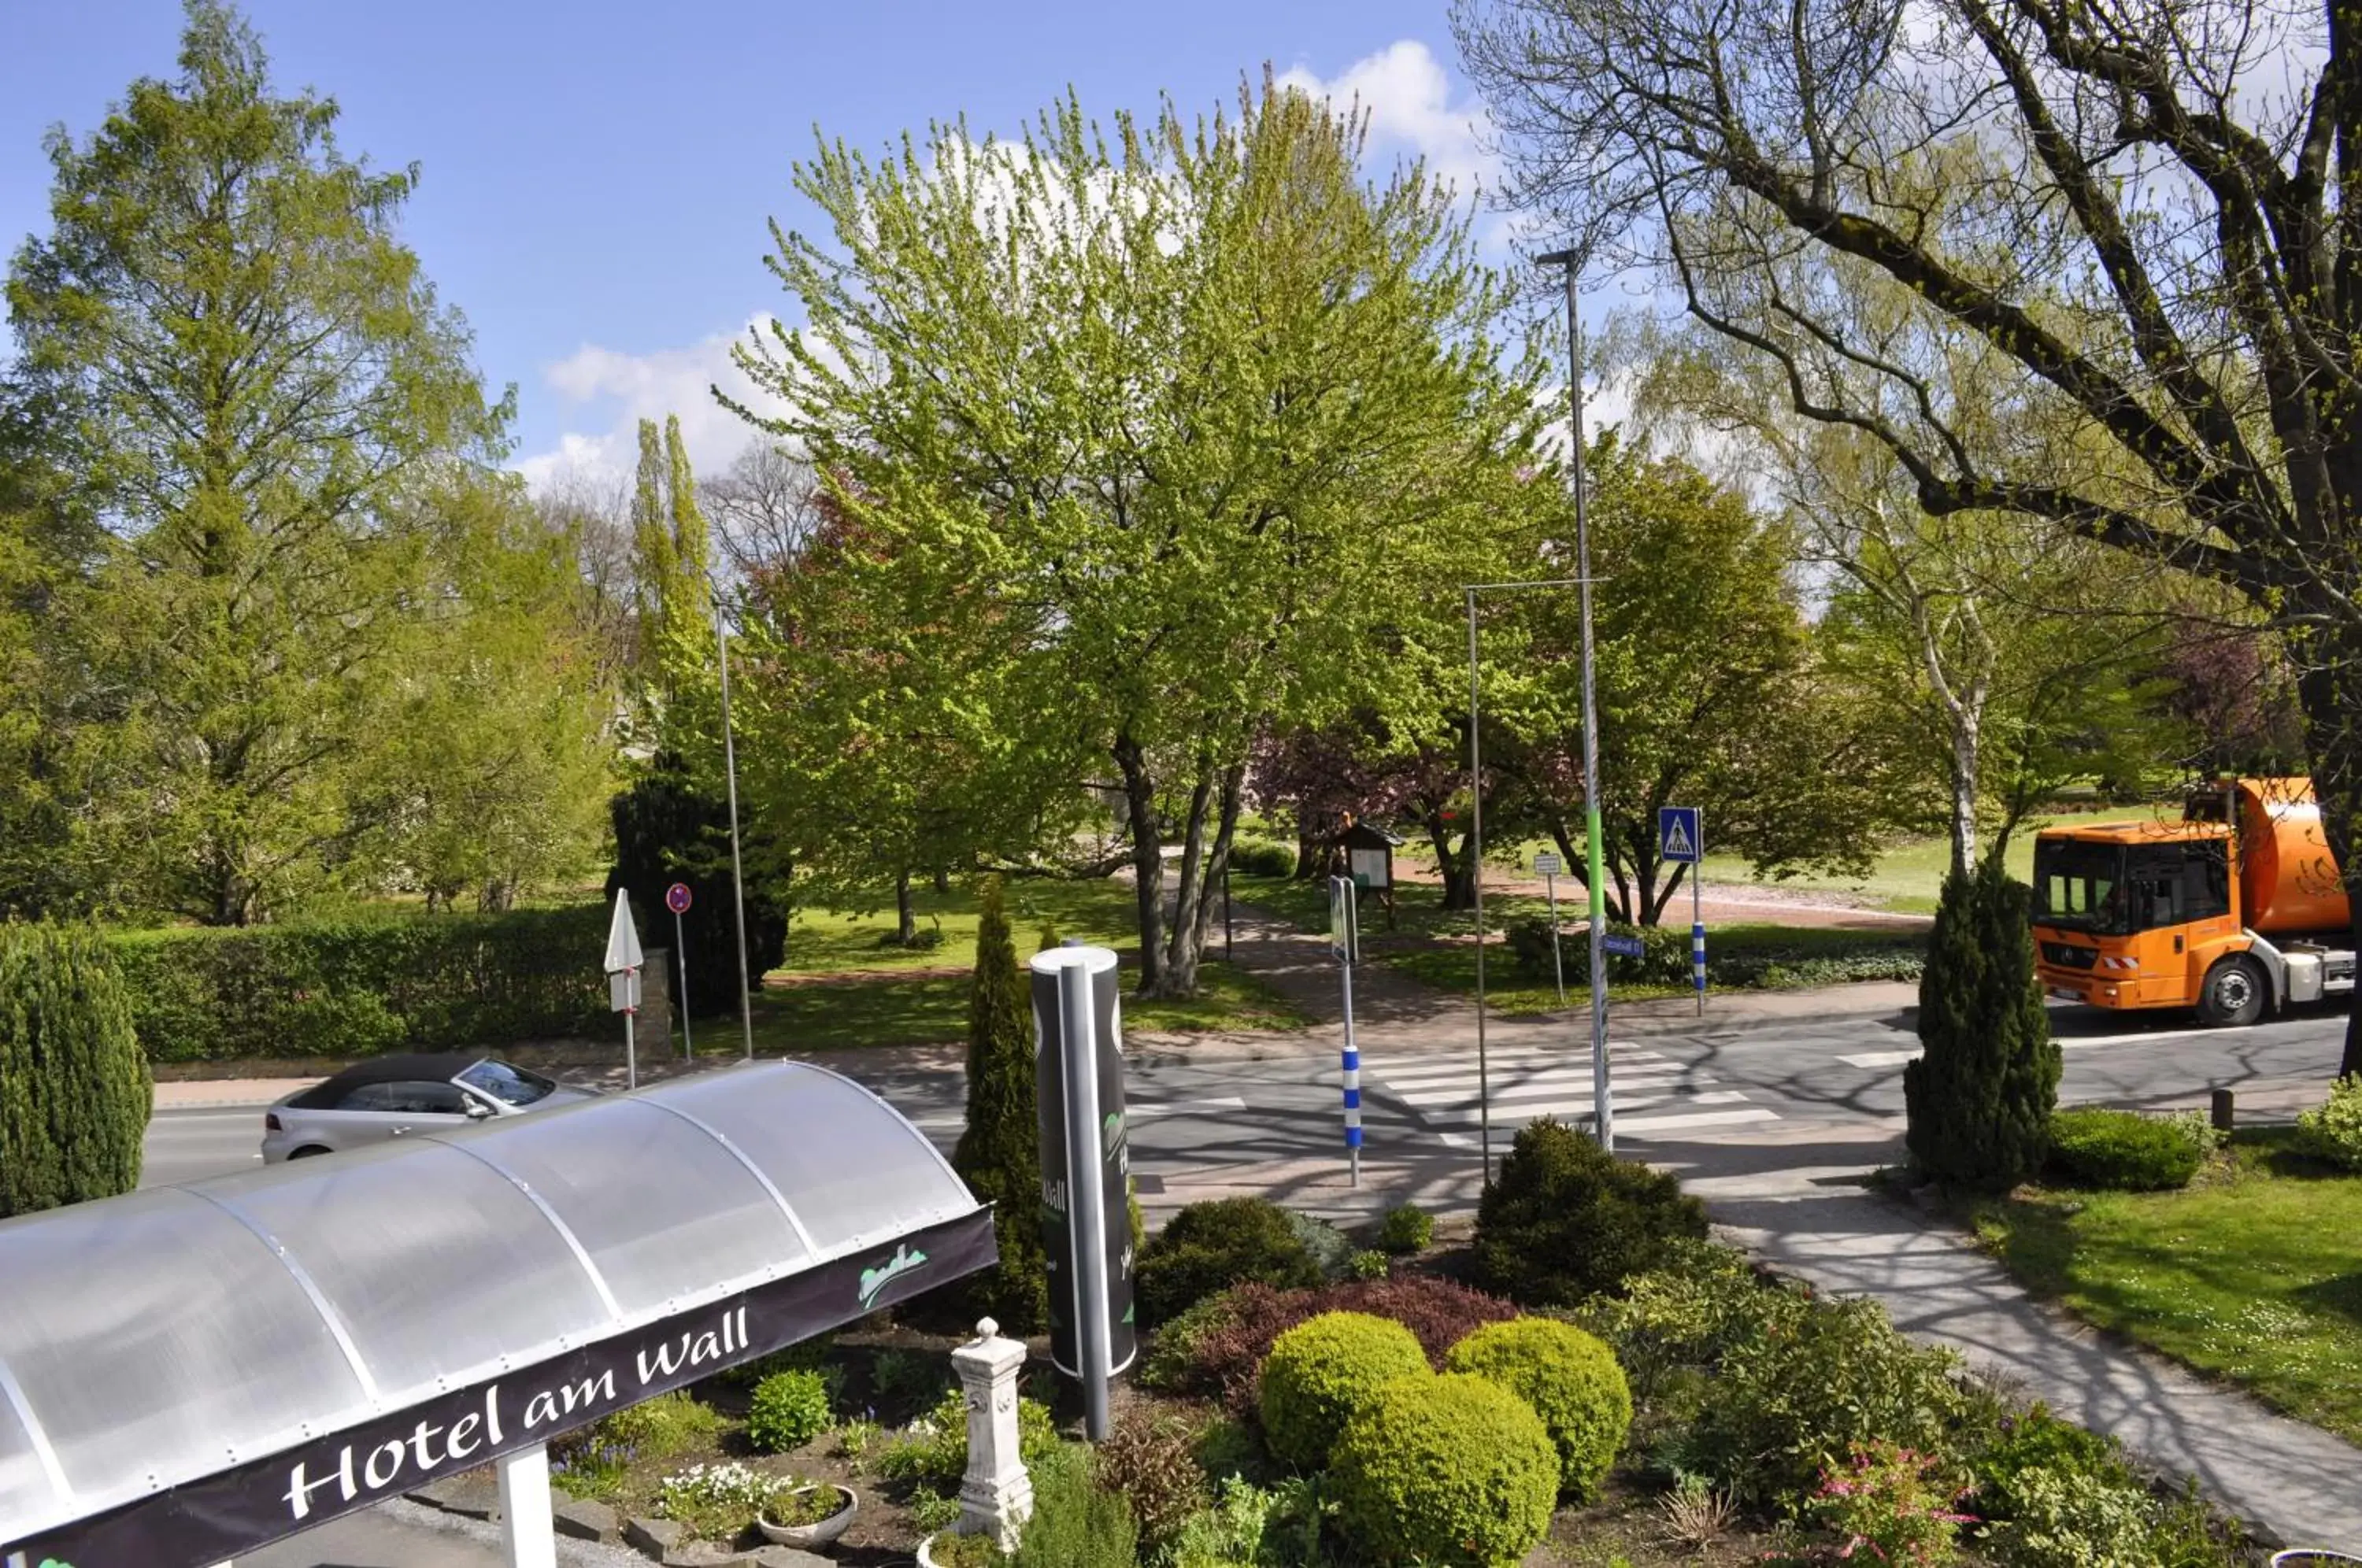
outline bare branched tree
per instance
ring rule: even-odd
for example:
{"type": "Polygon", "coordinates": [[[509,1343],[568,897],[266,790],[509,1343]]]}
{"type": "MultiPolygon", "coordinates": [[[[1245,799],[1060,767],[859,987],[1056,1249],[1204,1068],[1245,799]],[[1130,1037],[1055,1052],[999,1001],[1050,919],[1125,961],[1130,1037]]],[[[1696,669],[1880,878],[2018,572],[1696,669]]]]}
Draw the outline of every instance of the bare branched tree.
{"type": "Polygon", "coordinates": [[[745,449],[723,474],[700,483],[701,506],[713,524],[723,567],[732,578],[742,580],[765,569],[789,564],[800,554],[821,520],[819,481],[809,464],[775,443],[760,442],[745,449]]]}
{"type": "MultiPolygon", "coordinates": [[[[2362,812],[2362,197],[2345,199],[2362,167],[2362,35],[2336,7],[2234,0],[1459,0],[1454,28],[1502,132],[1516,198],[1565,228],[1602,263],[1661,267],[1690,315],[1774,359],[1800,413],[1871,435],[1894,455],[1930,515],[2010,511],[2229,586],[2271,613],[2297,662],[2310,758],[2332,847],[2356,891],[2356,827],[2362,812]],[[1978,429],[1957,420],[1944,368],[1849,329],[1842,302],[1786,286],[1779,259],[1812,248],[1876,269],[2004,378],[1981,401],[2007,416],[1978,429]]],[[[2349,1028],[2344,1071],[2362,1071],[2362,1027],[2349,1028]]]]}

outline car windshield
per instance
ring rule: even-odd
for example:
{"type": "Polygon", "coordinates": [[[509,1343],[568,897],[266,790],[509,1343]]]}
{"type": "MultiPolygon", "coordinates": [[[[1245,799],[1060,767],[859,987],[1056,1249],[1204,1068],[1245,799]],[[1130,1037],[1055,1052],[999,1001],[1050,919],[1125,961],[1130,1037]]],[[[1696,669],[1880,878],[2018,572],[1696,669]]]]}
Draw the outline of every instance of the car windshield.
{"type": "Polygon", "coordinates": [[[2129,930],[2123,883],[2124,857],[2121,846],[2064,839],[2038,838],[2035,854],[2035,918],[2039,924],[2101,933],[2124,934],[2129,930]]]}
{"type": "Polygon", "coordinates": [[[544,1099],[557,1088],[555,1082],[502,1062],[490,1059],[477,1063],[458,1076],[459,1080],[510,1106],[525,1106],[544,1099]]]}

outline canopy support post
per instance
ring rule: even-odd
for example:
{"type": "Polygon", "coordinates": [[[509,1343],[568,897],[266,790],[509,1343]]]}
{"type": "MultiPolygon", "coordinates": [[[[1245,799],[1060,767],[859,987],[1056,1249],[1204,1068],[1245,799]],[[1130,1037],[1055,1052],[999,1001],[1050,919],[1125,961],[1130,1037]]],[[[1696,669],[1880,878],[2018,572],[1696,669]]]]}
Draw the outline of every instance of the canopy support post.
{"type": "Polygon", "coordinates": [[[557,1568],[546,1444],[537,1444],[496,1461],[504,1551],[509,1568],[557,1568]]]}

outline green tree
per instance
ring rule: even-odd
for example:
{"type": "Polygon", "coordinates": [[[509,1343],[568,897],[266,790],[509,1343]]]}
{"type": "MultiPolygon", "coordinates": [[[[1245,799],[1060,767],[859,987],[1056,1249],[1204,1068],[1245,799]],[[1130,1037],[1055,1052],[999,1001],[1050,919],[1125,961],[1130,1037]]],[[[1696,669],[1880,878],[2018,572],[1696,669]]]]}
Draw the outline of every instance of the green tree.
{"type": "Polygon", "coordinates": [[[1032,1022],[1029,982],[1017,959],[999,878],[987,880],[982,897],[974,980],[969,1001],[966,1119],[952,1163],[979,1201],[994,1204],[999,1267],[977,1280],[976,1306],[1021,1336],[1046,1327],[1048,1303],[1032,1022]]]}
{"type": "MultiPolygon", "coordinates": [[[[626,889],[645,947],[674,947],[674,927],[663,897],[676,880],[690,888],[693,903],[680,928],[687,950],[687,1008],[721,1014],[737,1012],[740,995],[737,920],[727,800],[677,755],[659,751],[622,792],[613,796],[610,809],[616,865],[608,877],[603,895],[611,903],[618,889],[626,889]]],[[[775,845],[741,824],[748,984],[759,990],[765,975],[783,962],[789,921],[775,845]]]]}
{"type": "MultiPolygon", "coordinates": [[[[1831,0],[1460,0],[1454,28],[1507,147],[1512,184],[1560,232],[1658,264],[1691,315],[1777,364],[1790,404],[1810,419],[1856,429],[1889,449],[1930,515],[2013,513],[2143,562],[2207,579],[2246,598],[2289,639],[2329,843],[2354,890],[2362,883],[2362,382],[2352,347],[2362,337],[2362,194],[2351,174],[2362,151],[2362,34],[2339,6],[2276,7],[2260,0],[2131,0],[2118,6],[2029,0],[1937,0],[1905,16],[1831,0]],[[1935,342],[1982,347],[2003,420],[1960,420],[1942,363],[1864,326],[1847,291],[1783,288],[1782,264],[1805,249],[1880,272],[1935,342]]],[[[2342,1072],[2362,1071],[2362,1013],[2349,1021],[2342,1072]]]]}
{"type": "Polygon", "coordinates": [[[1952,871],[1943,887],[1920,990],[1918,1028],[1924,1053],[1904,1070],[1908,1145],[1915,1165],[1939,1182],[1977,1190],[2005,1190],[2032,1175],[2044,1159],[2062,1065],[2036,970],[2026,887],[2009,878],[1997,856],[1988,857],[1971,872],[1952,871]]]}
{"type": "MultiPolygon", "coordinates": [[[[1589,456],[1593,572],[1613,586],[1596,595],[1595,638],[1606,901],[1614,918],[1654,926],[1690,870],[1659,857],[1658,810],[1670,804],[1698,806],[1716,849],[1747,856],[1763,872],[1816,867],[1862,870],[1882,811],[1882,768],[1828,707],[1793,575],[1794,531],[1683,462],[1652,458],[1611,430],[1596,437],[1589,456]]],[[[1534,826],[1552,836],[1578,882],[1584,873],[1579,598],[1572,592],[1533,592],[1506,609],[1502,632],[1516,650],[1488,688],[1486,750],[1505,774],[1498,811],[1504,827],[1534,826]]],[[[1534,547],[1532,577],[1573,556],[1572,508],[1553,508],[1551,531],[1534,547]]]]}
{"type": "Polygon", "coordinates": [[[95,933],[85,929],[12,922],[0,924],[0,1218],[127,1192],[138,1185],[152,1093],[149,1070],[134,1032],[130,996],[95,933]]]}
{"type": "Polygon", "coordinates": [[[1039,760],[1020,771],[1073,792],[1113,768],[1131,843],[1146,995],[1190,994],[1236,823],[1250,742],[1264,723],[1319,724],[1364,708],[1389,714],[1416,704],[1432,661],[1408,641],[1449,648],[1447,582],[1462,581],[1494,519],[1524,504],[1540,365],[1501,370],[1507,292],[1473,259],[1468,213],[1415,167],[1374,188],[1358,176],[1359,127],[1297,92],[1269,86],[1230,116],[1193,126],[1168,107],[1153,124],[1122,117],[1105,134],[1070,99],[1012,147],[943,125],[879,162],[829,141],[794,176],[831,229],[828,242],[784,232],[773,263],[809,325],[748,343],[739,362],[796,412],[758,425],[807,450],[841,504],[879,539],[877,603],[939,605],[911,624],[944,625],[948,583],[993,637],[981,655],[1001,668],[974,683],[1032,706],[1036,721],[969,712],[1020,736],[1039,760]]]}
{"type": "Polygon", "coordinates": [[[96,866],[121,876],[123,901],[238,924],[294,895],[347,856],[356,826],[343,808],[353,770],[384,724],[381,706],[435,540],[398,502],[435,469],[496,458],[508,408],[486,404],[459,316],[440,304],[396,229],[417,171],[380,171],[338,151],[332,100],[274,96],[259,39],[226,5],[190,0],[177,81],[142,80],[86,141],[52,135],[51,233],[28,240],[14,259],[6,292],[27,388],[72,418],[81,490],[110,531],[92,562],[50,605],[70,633],[53,672],[76,683],[72,730],[50,740],[96,866]]]}

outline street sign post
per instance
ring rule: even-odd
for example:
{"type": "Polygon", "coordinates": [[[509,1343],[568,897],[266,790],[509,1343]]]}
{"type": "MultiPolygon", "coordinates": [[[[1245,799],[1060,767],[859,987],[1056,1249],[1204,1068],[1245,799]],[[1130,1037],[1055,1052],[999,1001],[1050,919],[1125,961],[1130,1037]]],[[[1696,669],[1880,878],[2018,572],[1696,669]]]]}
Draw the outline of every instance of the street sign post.
{"type": "Polygon", "coordinates": [[[1702,896],[1701,888],[1703,845],[1701,809],[1693,807],[1662,807],[1659,813],[1661,859],[1669,863],[1688,865],[1693,894],[1692,967],[1697,1014],[1703,1016],[1706,987],[1705,929],[1702,921],[1702,896]]]}
{"type": "Polygon", "coordinates": [[[631,913],[627,890],[618,888],[604,959],[604,968],[610,978],[612,1008],[624,1016],[627,1059],[627,1088],[636,1088],[636,1063],[634,1022],[641,997],[639,972],[646,959],[631,913]]]}
{"type": "Polygon", "coordinates": [[[1561,856],[1551,852],[1540,852],[1535,856],[1534,868],[1545,878],[1552,948],[1554,978],[1557,1005],[1562,1010],[1565,1003],[1562,964],[1560,944],[1559,920],[1555,900],[1555,877],[1562,869],[1561,856]]]}
{"type": "Polygon", "coordinates": [[[1356,881],[1350,876],[1330,877],[1331,923],[1331,953],[1339,963],[1342,988],[1343,1025],[1341,1077],[1345,1143],[1348,1150],[1352,1186],[1358,1189],[1360,1154],[1363,1140],[1358,1050],[1354,1030],[1352,990],[1352,967],[1358,957],[1358,900],[1356,881]]]}
{"type": "Polygon", "coordinates": [[[694,1049],[691,1032],[683,917],[693,902],[691,890],[686,884],[676,882],[668,889],[665,898],[667,906],[674,915],[676,926],[676,955],[679,983],[679,997],[685,1055],[693,1060],[694,1049]]]}

